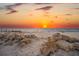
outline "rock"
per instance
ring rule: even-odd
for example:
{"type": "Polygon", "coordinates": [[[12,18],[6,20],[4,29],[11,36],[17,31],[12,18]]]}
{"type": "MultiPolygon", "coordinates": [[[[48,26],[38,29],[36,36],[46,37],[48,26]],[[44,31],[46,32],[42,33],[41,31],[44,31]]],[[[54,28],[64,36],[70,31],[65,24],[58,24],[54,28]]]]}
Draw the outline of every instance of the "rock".
{"type": "MultiPolygon", "coordinates": [[[[26,44],[26,45],[30,43],[31,41],[29,38],[27,39],[24,34],[25,33],[19,32],[3,32],[5,33],[0,33],[0,41],[1,39],[0,44],[1,46],[2,44],[6,46],[6,45],[10,45],[10,46],[16,43],[19,44],[19,43],[26,44]]],[[[31,35],[29,36],[34,37],[34,35],[31,35]]]]}
{"type": "Polygon", "coordinates": [[[31,36],[31,38],[37,38],[37,35],[36,37],[33,33],[31,36]]]}
{"type": "Polygon", "coordinates": [[[78,42],[79,42],[79,40],[75,38],[72,38],[66,35],[62,35],[62,40],[66,40],[66,41],[71,43],[78,42]]]}
{"type": "Polygon", "coordinates": [[[66,41],[62,40],[58,40],[56,43],[59,48],[64,50],[67,51],[73,50],[73,44],[70,43],[66,41]]]}
{"type": "Polygon", "coordinates": [[[79,42],[79,39],[75,38],[71,38],[71,40],[74,42],[72,43],[79,42]]]}
{"type": "Polygon", "coordinates": [[[26,38],[22,40],[21,40],[18,45],[18,46],[23,47],[30,43],[31,43],[31,39],[26,38]]]}
{"type": "Polygon", "coordinates": [[[57,41],[58,40],[62,40],[62,35],[59,33],[55,33],[52,37],[53,39],[57,41]]]}
{"type": "Polygon", "coordinates": [[[0,33],[0,39],[4,37],[4,35],[0,33]]]}
{"type": "Polygon", "coordinates": [[[31,43],[31,39],[26,38],[24,39],[20,42],[25,42],[26,44],[31,43]]]}
{"type": "Polygon", "coordinates": [[[79,43],[73,43],[73,45],[74,49],[79,51],[79,43]]]}
{"type": "Polygon", "coordinates": [[[36,37],[33,33],[32,35],[25,35],[26,38],[37,38],[37,35],[36,37]]]}
{"type": "Polygon", "coordinates": [[[53,39],[57,41],[58,40],[64,40],[71,43],[78,42],[79,42],[79,39],[73,38],[69,36],[63,34],[63,35],[59,33],[55,33],[52,37],[53,39]]]}
{"type": "Polygon", "coordinates": [[[4,44],[2,43],[1,41],[0,45],[4,44]]]}
{"type": "Polygon", "coordinates": [[[68,54],[69,53],[61,49],[59,49],[53,54],[50,55],[53,56],[67,56],[68,54]]]}
{"type": "Polygon", "coordinates": [[[54,41],[51,40],[51,39],[47,39],[49,40],[43,44],[42,47],[41,49],[40,47],[40,51],[42,55],[50,55],[50,53],[52,53],[56,52],[57,48],[57,46],[54,41]]]}

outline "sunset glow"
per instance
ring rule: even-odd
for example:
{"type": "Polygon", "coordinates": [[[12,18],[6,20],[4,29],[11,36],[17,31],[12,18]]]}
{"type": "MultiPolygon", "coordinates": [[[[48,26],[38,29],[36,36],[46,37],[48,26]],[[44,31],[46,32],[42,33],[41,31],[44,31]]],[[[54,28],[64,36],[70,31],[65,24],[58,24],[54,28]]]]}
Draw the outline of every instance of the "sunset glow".
{"type": "Polygon", "coordinates": [[[12,27],[17,28],[79,28],[79,11],[78,7],[79,9],[79,4],[66,4],[68,3],[64,4],[54,4],[56,3],[52,4],[54,3],[46,4],[29,4],[31,3],[27,4],[19,4],[13,3],[15,4],[11,3],[12,4],[5,3],[1,3],[0,6],[0,27],[7,27],[14,28],[12,27]]]}
{"type": "Polygon", "coordinates": [[[47,25],[43,25],[43,28],[48,28],[47,25]]]}

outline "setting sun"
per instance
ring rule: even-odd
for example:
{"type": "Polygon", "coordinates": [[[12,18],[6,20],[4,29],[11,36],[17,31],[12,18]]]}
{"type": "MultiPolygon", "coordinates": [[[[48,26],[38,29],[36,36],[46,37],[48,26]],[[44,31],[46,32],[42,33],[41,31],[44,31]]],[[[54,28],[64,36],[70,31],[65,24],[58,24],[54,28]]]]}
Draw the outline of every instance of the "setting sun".
{"type": "Polygon", "coordinates": [[[11,4],[7,3],[6,5],[5,3],[3,4],[4,3],[0,4],[0,28],[5,27],[3,28],[8,28],[6,27],[11,28],[79,28],[79,11],[78,7],[79,9],[79,4],[73,4],[75,3],[71,4],[52,4],[54,3],[46,4],[38,4],[40,5],[36,4],[26,4],[28,3],[24,4],[12,3],[11,4]]]}
{"type": "Polygon", "coordinates": [[[43,24],[43,28],[47,28],[47,27],[46,23],[44,26],[43,24]]]}

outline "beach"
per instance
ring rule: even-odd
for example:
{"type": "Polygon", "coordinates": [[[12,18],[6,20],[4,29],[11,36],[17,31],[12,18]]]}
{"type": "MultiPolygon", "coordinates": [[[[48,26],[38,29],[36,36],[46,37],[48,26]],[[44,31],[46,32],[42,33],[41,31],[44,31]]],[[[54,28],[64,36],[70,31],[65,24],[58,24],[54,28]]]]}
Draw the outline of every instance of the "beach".
{"type": "Polygon", "coordinates": [[[50,30],[46,29],[48,30],[42,29],[25,29],[27,30],[17,31],[6,31],[8,32],[4,31],[0,32],[0,56],[48,56],[46,55],[53,56],[78,56],[79,54],[79,45],[78,47],[79,43],[79,32],[68,32],[70,31],[66,32],[68,31],[64,32],[65,31],[50,30]]]}

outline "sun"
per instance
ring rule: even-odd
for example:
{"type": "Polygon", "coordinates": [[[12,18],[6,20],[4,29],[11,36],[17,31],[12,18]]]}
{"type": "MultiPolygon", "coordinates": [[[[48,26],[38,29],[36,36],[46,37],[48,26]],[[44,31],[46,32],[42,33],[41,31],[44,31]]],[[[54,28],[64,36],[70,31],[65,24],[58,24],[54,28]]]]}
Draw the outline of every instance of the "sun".
{"type": "Polygon", "coordinates": [[[47,25],[45,24],[44,23],[43,28],[47,28],[47,25]]]}

